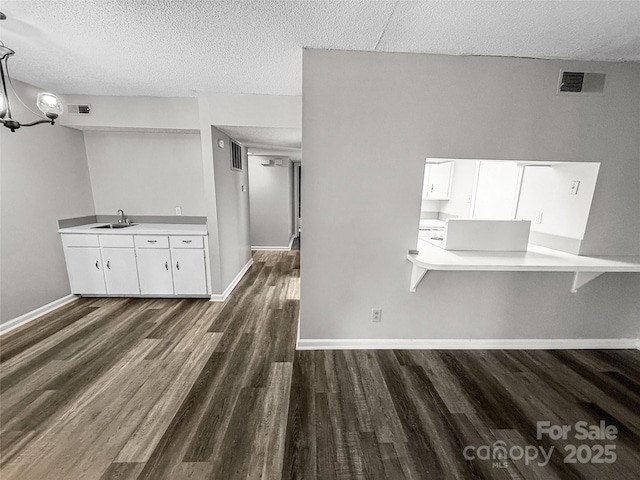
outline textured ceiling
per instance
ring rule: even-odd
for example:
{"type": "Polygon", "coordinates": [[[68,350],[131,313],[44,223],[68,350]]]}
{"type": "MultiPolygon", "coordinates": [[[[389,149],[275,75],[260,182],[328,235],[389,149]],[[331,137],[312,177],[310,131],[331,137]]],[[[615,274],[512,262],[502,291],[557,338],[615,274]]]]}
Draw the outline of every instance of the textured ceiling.
{"type": "Polygon", "coordinates": [[[197,91],[228,93],[301,94],[302,47],[350,50],[421,52],[447,54],[489,55],[596,60],[640,60],[640,2],[538,1],[447,1],[298,1],[96,0],[90,1],[34,0],[26,1],[2,0],[0,8],[9,18],[0,24],[0,38],[17,52],[10,65],[14,77],[58,93],[117,95],[194,96],[197,91]]]}

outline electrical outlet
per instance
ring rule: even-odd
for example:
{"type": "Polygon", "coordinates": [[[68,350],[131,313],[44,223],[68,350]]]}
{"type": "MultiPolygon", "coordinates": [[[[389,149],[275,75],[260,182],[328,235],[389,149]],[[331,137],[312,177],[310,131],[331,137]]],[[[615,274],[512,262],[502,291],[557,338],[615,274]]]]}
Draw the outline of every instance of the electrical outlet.
{"type": "Polygon", "coordinates": [[[377,322],[375,323],[381,322],[382,313],[382,309],[380,308],[373,308],[372,311],[371,316],[372,322],[377,322]]]}
{"type": "Polygon", "coordinates": [[[579,186],[580,185],[580,181],[575,180],[571,182],[570,187],[569,195],[577,195],[579,186]]]}
{"type": "Polygon", "coordinates": [[[534,222],[536,224],[541,224],[542,222],[543,212],[537,212],[535,213],[534,222]]]}
{"type": "Polygon", "coordinates": [[[181,216],[182,214],[182,210],[180,206],[176,206],[175,209],[175,215],[177,216],[181,216]]]}

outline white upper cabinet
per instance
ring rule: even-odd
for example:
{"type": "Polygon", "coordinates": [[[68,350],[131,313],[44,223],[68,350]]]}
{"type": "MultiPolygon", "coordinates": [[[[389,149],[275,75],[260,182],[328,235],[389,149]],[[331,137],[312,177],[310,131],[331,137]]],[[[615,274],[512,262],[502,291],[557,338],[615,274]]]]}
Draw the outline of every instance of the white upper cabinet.
{"type": "Polygon", "coordinates": [[[425,165],[423,196],[424,200],[449,200],[450,189],[453,171],[453,162],[444,162],[442,163],[434,163],[425,165]]]}

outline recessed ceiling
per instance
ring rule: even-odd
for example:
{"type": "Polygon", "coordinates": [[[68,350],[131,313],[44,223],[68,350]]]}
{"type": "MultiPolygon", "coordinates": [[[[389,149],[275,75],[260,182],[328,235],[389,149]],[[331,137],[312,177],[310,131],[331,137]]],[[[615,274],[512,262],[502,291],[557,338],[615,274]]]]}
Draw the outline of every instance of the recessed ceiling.
{"type": "Polygon", "coordinates": [[[249,147],[270,146],[275,146],[296,149],[301,148],[301,130],[292,128],[258,127],[230,126],[218,126],[216,127],[237,141],[249,147]]]}
{"type": "Polygon", "coordinates": [[[248,1],[159,0],[27,1],[3,0],[0,7],[8,18],[0,24],[2,41],[17,52],[10,64],[13,77],[58,93],[114,95],[192,96],[199,92],[301,95],[302,47],[327,49],[555,58],[613,61],[640,61],[640,1],[330,1],[248,1]]]}
{"type": "Polygon", "coordinates": [[[254,154],[277,155],[286,156],[295,160],[301,160],[301,129],[265,127],[223,126],[217,125],[216,127],[238,142],[249,148],[249,151],[254,154]]]}

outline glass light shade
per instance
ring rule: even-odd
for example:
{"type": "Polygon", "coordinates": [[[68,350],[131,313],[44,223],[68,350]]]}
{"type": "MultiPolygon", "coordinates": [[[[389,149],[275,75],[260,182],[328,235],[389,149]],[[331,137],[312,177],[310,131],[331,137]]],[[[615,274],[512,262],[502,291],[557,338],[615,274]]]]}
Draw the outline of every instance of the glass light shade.
{"type": "Polygon", "coordinates": [[[4,60],[10,56],[14,55],[15,53],[13,50],[3,45],[0,45],[0,60],[4,60]]]}
{"type": "Polygon", "coordinates": [[[47,117],[55,115],[54,119],[63,112],[63,106],[57,96],[51,93],[44,92],[40,92],[37,96],[36,104],[40,111],[44,113],[47,117]]]}
{"type": "Polygon", "coordinates": [[[5,98],[3,94],[0,94],[0,119],[2,119],[6,116],[7,112],[7,104],[5,98]]]}

